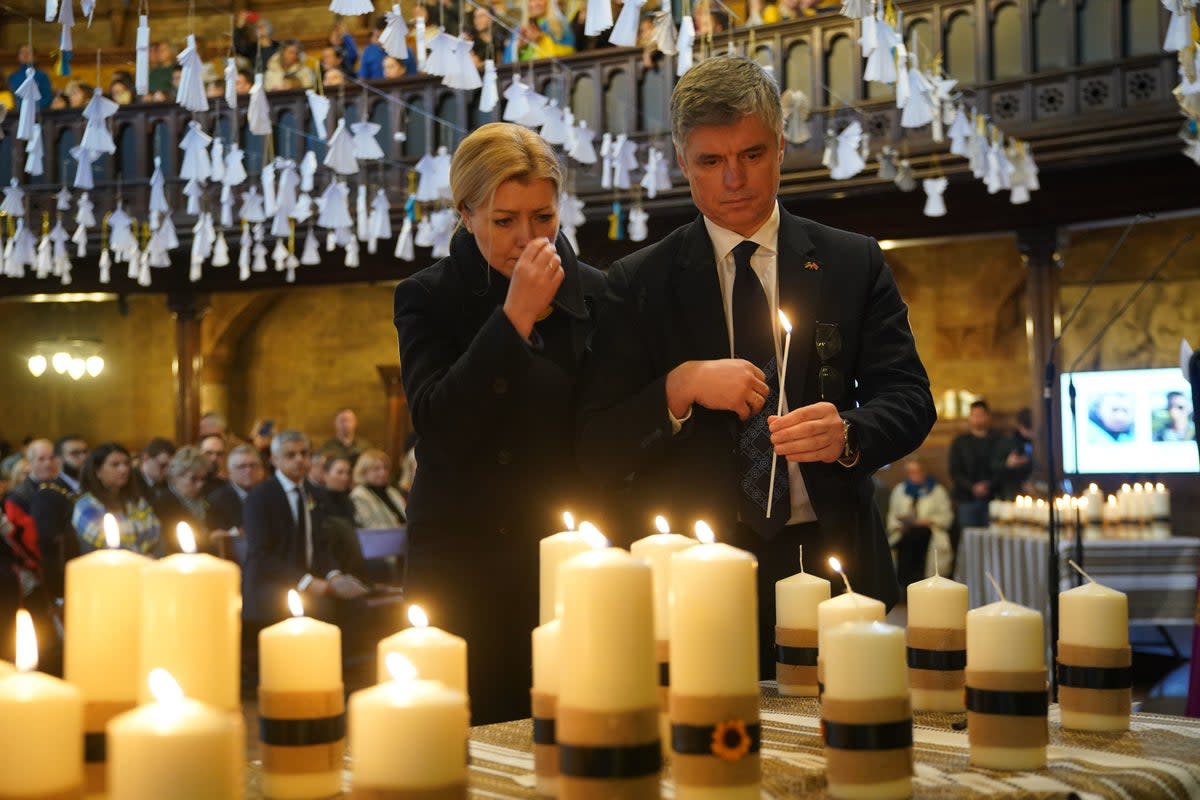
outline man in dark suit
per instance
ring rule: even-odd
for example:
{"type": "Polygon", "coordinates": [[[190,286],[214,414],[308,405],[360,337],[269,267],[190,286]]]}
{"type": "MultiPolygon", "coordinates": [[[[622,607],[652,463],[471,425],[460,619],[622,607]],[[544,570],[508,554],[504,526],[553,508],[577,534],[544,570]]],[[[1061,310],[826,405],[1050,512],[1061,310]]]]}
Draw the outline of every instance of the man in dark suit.
{"type": "Polygon", "coordinates": [[[927,375],[917,355],[903,300],[874,240],[795,217],[780,208],[777,197],[783,151],[779,87],[757,64],[744,58],[716,57],[694,67],[678,82],[671,99],[672,132],[678,160],[702,217],[609,268],[610,306],[602,313],[581,395],[579,454],[584,467],[600,479],[630,478],[633,530],[646,529],[652,513],[673,511],[675,523],[705,518],[725,541],[753,552],[759,558],[760,658],[764,674],[774,673],[774,582],[799,570],[797,546],[803,546],[808,571],[825,573],[824,556],[838,555],[856,589],[893,605],[900,596],[882,522],[873,502],[872,473],[917,448],[936,420],[927,375]],[[780,415],[778,366],[784,349],[777,313],[781,309],[794,324],[780,415]],[[770,489],[771,462],[778,468],[770,489]]]}
{"type": "Polygon", "coordinates": [[[243,526],[244,502],[253,488],[263,481],[265,472],[260,454],[252,445],[242,444],[233,448],[229,455],[227,465],[231,480],[207,496],[209,505],[208,520],[209,529],[230,531],[235,528],[240,530],[243,526]]]}
{"type": "Polygon", "coordinates": [[[309,467],[310,445],[307,436],[297,431],[282,431],[271,441],[271,455],[276,473],[250,491],[244,503],[243,518],[248,547],[243,573],[244,617],[248,628],[272,623],[288,616],[286,597],[289,589],[295,589],[304,594],[312,616],[331,616],[334,612],[329,599],[352,599],[366,593],[366,589],[357,579],[342,573],[327,539],[321,535],[320,516],[311,497],[302,484],[309,467]]]}
{"type": "Polygon", "coordinates": [[[157,512],[160,504],[170,493],[167,478],[167,470],[176,451],[174,443],[164,437],[155,437],[150,440],[142,451],[138,467],[134,474],[134,479],[139,481],[143,494],[157,512]]]}

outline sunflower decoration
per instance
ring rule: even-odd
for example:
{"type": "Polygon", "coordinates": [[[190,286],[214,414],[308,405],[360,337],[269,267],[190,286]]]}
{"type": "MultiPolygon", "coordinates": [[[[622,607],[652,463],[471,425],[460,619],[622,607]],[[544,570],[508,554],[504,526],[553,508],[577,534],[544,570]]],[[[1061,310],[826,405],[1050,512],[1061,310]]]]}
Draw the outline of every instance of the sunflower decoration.
{"type": "Polygon", "coordinates": [[[711,743],[711,752],[717,757],[727,761],[737,761],[748,755],[751,745],[751,739],[746,729],[746,723],[742,720],[738,719],[721,722],[714,726],[711,743]]]}

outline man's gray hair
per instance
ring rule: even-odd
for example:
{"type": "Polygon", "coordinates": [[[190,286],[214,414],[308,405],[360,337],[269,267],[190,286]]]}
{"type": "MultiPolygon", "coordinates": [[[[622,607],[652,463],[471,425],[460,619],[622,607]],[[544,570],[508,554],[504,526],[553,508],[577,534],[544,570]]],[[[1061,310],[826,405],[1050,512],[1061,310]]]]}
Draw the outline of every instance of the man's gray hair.
{"type": "Polygon", "coordinates": [[[262,466],[262,457],[258,450],[253,446],[249,444],[239,444],[232,449],[228,456],[226,465],[231,474],[234,469],[233,465],[235,460],[239,457],[244,456],[250,456],[262,466]]]}
{"type": "Polygon", "coordinates": [[[185,446],[178,449],[171,459],[167,468],[167,473],[170,478],[177,479],[192,472],[198,472],[207,473],[210,467],[210,462],[201,449],[194,446],[185,446]]]}
{"type": "Polygon", "coordinates": [[[296,442],[301,442],[311,448],[310,438],[302,432],[295,430],[284,430],[274,436],[271,442],[270,449],[272,456],[278,456],[284,444],[296,442]]]}
{"type": "Polygon", "coordinates": [[[717,56],[705,60],[690,69],[675,86],[670,101],[671,134],[676,151],[683,154],[691,131],[698,127],[730,125],[751,114],[760,118],[769,129],[782,134],[783,119],[779,87],[772,76],[756,62],[741,56],[717,56]]]}

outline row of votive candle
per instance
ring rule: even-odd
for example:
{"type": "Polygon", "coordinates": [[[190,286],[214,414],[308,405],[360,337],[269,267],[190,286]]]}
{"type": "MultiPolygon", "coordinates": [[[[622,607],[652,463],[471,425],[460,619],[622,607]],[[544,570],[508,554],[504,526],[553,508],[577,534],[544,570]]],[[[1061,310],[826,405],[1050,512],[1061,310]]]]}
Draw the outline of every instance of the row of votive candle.
{"type": "MultiPolygon", "coordinates": [[[[1081,529],[1085,539],[1164,539],[1170,536],[1170,493],[1163,484],[1124,484],[1119,492],[1105,497],[1094,483],[1082,497],[1065,495],[1054,500],[1056,518],[1065,536],[1076,536],[1081,529]]],[[[1049,522],[1049,507],[1046,500],[1019,495],[1012,501],[994,500],[989,505],[990,524],[999,529],[1025,535],[1045,535],[1049,522]]]]}

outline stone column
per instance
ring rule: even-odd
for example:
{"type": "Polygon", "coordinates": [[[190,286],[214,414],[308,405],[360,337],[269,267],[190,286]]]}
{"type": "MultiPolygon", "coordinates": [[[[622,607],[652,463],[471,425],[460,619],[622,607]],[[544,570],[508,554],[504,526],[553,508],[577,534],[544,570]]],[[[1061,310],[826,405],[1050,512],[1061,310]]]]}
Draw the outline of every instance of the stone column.
{"type": "Polygon", "coordinates": [[[187,290],[168,293],[167,304],[175,319],[176,357],[173,369],[176,381],[175,426],[175,439],[180,445],[192,442],[195,437],[201,412],[198,377],[203,365],[201,345],[201,319],[209,307],[208,297],[187,290]]]}
{"type": "Polygon", "coordinates": [[[394,465],[398,468],[404,452],[403,447],[404,441],[412,427],[408,407],[407,398],[401,380],[400,366],[396,365],[378,365],[377,369],[384,386],[387,399],[387,425],[385,447],[394,465]]]}
{"type": "MultiPolygon", "coordinates": [[[[1052,454],[1046,452],[1045,433],[1047,423],[1043,393],[1046,377],[1046,366],[1062,323],[1059,299],[1060,277],[1064,244],[1060,231],[1054,225],[1035,228],[1022,229],[1017,232],[1017,243],[1026,275],[1026,322],[1027,348],[1032,390],[1030,401],[1035,430],[1038,434],[1035,443],[1035,475],[1043,477],[1052,454]]],[[[1058,417],[1051,421],[1055,431],[1053,457],[1057,457],[1061,447],[1061,434],[1058,417]]],[[[1052,392],[1058,398],[1058,368],[1052,392]]]]}

